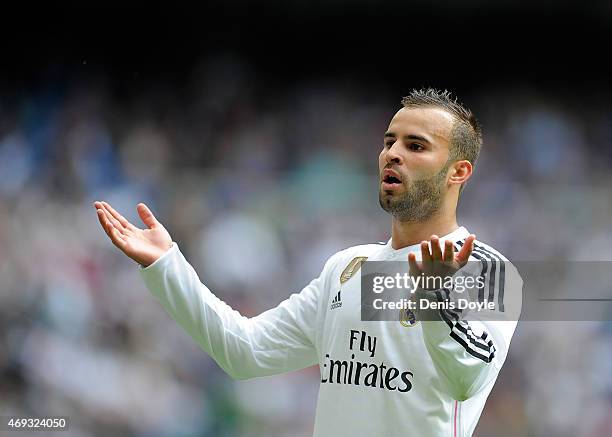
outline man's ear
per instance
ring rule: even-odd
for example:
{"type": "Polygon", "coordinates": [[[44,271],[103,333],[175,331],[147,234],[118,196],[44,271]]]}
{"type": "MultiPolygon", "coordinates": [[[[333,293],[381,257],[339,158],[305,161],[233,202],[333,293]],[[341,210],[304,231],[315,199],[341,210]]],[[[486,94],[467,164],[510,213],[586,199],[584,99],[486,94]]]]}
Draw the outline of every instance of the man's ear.
{"type": "Polygon", "coordinates": [[[461,185],[465,183],[472,175],[473,169],[471,162],[467,160],[461,160],[454,162],[451,166],[451,173],[448,181],[452,184],[456,184],[461,185]]]}

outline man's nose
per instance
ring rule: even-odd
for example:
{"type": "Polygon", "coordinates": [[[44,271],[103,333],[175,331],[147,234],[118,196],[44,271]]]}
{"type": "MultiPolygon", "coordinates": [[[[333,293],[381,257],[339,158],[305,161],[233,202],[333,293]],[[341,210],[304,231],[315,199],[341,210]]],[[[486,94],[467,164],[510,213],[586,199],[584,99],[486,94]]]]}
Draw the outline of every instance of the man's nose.
{"type": "Polygon", "coordinates": [[[387,163],[392,164],[401,164],[402,162],[401,154],[399,152],[400,144],[396,141],[387,151],[386,155],[386,159],[387,163]]]}

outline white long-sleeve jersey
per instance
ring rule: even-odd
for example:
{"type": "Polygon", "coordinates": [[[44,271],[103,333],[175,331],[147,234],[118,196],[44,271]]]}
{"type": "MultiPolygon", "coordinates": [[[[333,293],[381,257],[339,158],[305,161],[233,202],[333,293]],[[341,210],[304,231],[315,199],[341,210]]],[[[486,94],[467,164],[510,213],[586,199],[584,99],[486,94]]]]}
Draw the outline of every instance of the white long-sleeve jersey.
{"type": "MultiPolygon", "coordinates": [[[[360,274],[355,274],[360,260],[407,261],[408,252],[415,252],[420,258],[420,244],[394,251],[390,240],[385,244],[371,244],[352,247],[334,254],[326,263],[321,274],[300,292],[292,295],[276,307],[252,318],[244,317],[217,297],[203,283],[175,245],[158,260],[140,272],[148,288],[175,321],[233,378],[242,379],[272,375],[318,364],[321,376],[314,430],[314,436],[437,436],[471,436],[505,358],[516,324],[516,314],[503,321],[470,321],[450,319],[418,322],[404,320],[374,322],[361,320],[360,274]]],[[[501,254],[483,243],[477,241],[470,260],[482,263],[482,273],[487,279],[482,293],[502,304],[509,292],[521,293],[522,281],[516,270],[501,254]]],[[[458,247],[470,233],[462,227],[440,239],[451,239],[458,247]]]]}

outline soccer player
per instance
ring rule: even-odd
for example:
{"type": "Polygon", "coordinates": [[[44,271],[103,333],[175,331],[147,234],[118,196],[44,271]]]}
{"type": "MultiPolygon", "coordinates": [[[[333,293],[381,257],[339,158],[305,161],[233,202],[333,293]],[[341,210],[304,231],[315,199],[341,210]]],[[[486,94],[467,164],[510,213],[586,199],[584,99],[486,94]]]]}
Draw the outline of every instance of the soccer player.
{"type": "MultiPolygon", "coordinates": [[[[319,364],[321,377],[314,431],[314,436],[471,436],[505,358],[518,319],[503,315],[508,293],[520,291],[523,282],[515,269],[502,255],[457,224],[456,209],[462,189],[471,176],[482,144],[481,130],[473,114],[445,91],[415,90],[402,100],[402,108],[394,115],[384,136],[379,159],[380,189],[380,206],[392,216],[391,235],[387,243],[353,246],[331,256],[316,279],[276,307],[250,319],[243,316],[219,299],[202,283],[169,234],[144,203],[136,207],[146,229],[136,228],[106,202],[94,202],[99,221],[113,243],[138,264],[144,283],[174,320],[233,378],[242,379],[272,375],[319,364]],[[361,321],[360,275],[356,274],[364,260],[373,261],[403,261],[413,276],[441,277],[473,264],[481,268],[479,274],[484,280],[477,292],[477,299],[495,302],[499,320],[482,320],[465,318],[466,312],[441,310],[435,320],[424,320],[425,310],[405,311],[396,321],[361,321]]],[[[434,301],[449,301],[448,290],[421,288],[415,293],[434,301]]]]}

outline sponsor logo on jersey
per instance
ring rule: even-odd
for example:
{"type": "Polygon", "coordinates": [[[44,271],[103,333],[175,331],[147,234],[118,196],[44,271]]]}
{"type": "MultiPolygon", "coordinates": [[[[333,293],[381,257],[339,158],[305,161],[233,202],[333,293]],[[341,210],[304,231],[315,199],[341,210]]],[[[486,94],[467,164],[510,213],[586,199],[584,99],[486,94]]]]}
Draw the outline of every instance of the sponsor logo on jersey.
{"type": "Polygon", "coordinates": [[[341,307],[342,305],[341,294],[341,290],[339,290],[336,295],[332,300],[330,310],[341,307]]]}
{"type": "Polygon", "coordinates": [[[340,283],[343,284],[349,280],[350,280],[352,276],[360,270],[361,264],[369,257],[363,256],[357,257],[352,260],[343,271],[340,276],[340,283]]]}
{"type": "Polygon", "coordinates": [[[349,330],[348,347],[349,358],[344,353],[344,358],[335,359],[326,354],[321,367],[321,384],[351,385],[376,389],[382,389],[404,393],[411,391],[413,387],[414,373],[403,369],[397,368],[382,359],[375,358],[376,352],[377,337],[361,330],[349,330]]]}

